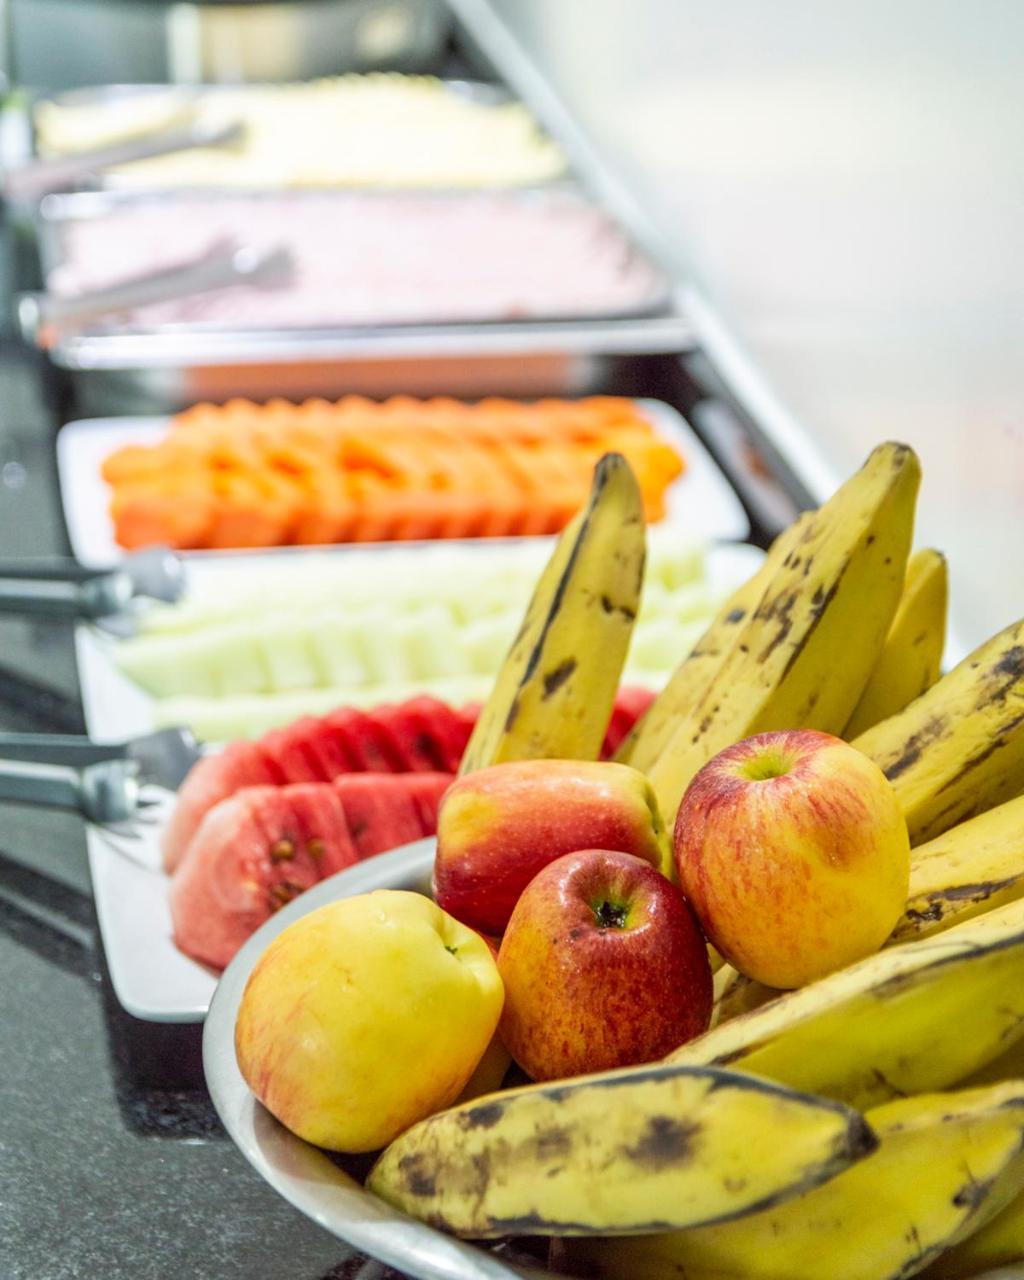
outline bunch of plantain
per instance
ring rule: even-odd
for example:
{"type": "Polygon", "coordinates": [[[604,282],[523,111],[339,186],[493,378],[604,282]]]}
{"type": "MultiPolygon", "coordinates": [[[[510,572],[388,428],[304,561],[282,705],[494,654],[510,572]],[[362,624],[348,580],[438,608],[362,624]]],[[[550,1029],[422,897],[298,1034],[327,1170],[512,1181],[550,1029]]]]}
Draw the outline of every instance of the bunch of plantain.
{"type": "MultiPolygon", "coordinates": [[[[962,1280],[988,1273],[991,1269],[1024,1261],[1024,1190],[1002,1210],[973,1233],[944,1253],[922,1274],[929,1280],[962,1280]]],[[[1021,1275],[1021,1267],[1016,1267],[1013,1273],[1003,1273],[1005,1280],[1012,1274],[1021,1275]]]]}
{"type": "MultiPolygon", "coordinates": [[[[800,1197],[729,1223],[639,1238],[563,1241],[558,1254],[574,1273],[614,1280],[842,1280],[898,1280],[915,1274],[972,1231],[996,1230],[999,1211],[1022,1215],[1017,1197],[1024,1187],[1024,1081],[957,1093],[928,1095],[889,1102],[868,1112],[866,1118],[879,1139],[877,1151],[834,1178],[800,1197]]],[[[939,1276],[958,1273],[939,1269],[939,1276]]]]}
{"type": "Polygon", "coordinates": [[[732,634],[726,651],[695,701],[688,690],[676,712],[671,736],[647,771],[667,822],[672,821],[688,784],[700,767],[720,750],[745,737],[772,729],[811,728],[839,734],[848,722],[881,655],[900,601],[911,544],[920,469],[915,453],[905,445],[885,444],[875,449],[863,467],[818,510],[804,519],[792,540],[783,541],[784,553],[753,612],[732,634]]]}
{"type": "Polygon", "coordinates": [[[914,553],[909,560],[900,601],[882,651],[843,734],[847,739],[855,737],[881,721],[901,711],[939,679],[945,642],[948,601],[948,572],[945,557],[937,550],[926,548],[914,553]]]}
{"type": "Polygon", "coordinates": [[[521,627],[477,721],[461,763],[461,773],[504,761],[534,758],[597,758],[605,734],[640,603],[645,565],[646,531],[641,493],[627,460],[619,454],[607,454],[598,461],[587,503],[563,531],[535,589],[521,627]]]}
{"type": "Polygon", "coordinates": [[[418,1123],[392,1142],[369,1174],[368,1188],[401,1210],[458,1235],[481,1239],[514,1234],[573,1235],[650,1232],[725,1220],[777,1204],[835,1176],[874,1149],[877,1140],[859,1113],[834,1102],[808,1096],[749,1076],[716,1069],[655,1065],[512,1089],[452,1108],[418,1123]]]}
{"type": "Polygon", "coordinates": [[[862,1107],[872,1106],[897,1096],[947,1088],[985,1065],[1024,1034],[1024,899],[962,923],[937,937],[888,948],[830,976],[731,1018],[676,1050],[667,1061],[690,1065],[724,1065],[862,1107]]]}
{"type": "MultiPolygon", "coordinates": [[[[813,728],[845,736],[882,768],[898,797],[914,846],[906,909],[884,950],[797,991],[778,993],[717,962],[713,1027],[659,1063],[477,1097],[414,1125],[382,1154],[368,1179],[371,1190],[405,1212],[456,1234],[483,1239],[510,1234],[551,1235],[560,1267],[585,1276],[687,1280],[882,1280],[919,1274],[959,1278],[1024,1257],[1024,621],[1007,628],[941,677],[948,589],[945,560],[931,548],[910,555],[920,468],[908,446],[886,443],[819,510],[806,513],[776,540],[759,571],[732,596],[621,747],[617,758],[647,772],[669,822],[692,776],[716,752],[746,736],[772,729],[813,728]]],[[[466,752],[462,770],[528,757],[597,757],[626,653],[644,579],[644,528],[639,492],[625,460],[611,454],[599,463],[588,503],[557,544],[466,752]]]]}
{"type": "Polygon", "coordinates": [[[681,715],[696,703],[722,663],[738,630],[750,617],[810,514],[805,513],[776,539],[760,568],[730,596],[689,654],[680,664],[664,689],[622,742],[614,758],[620,762],[629,764],[643,772],[653,765],[671,738],[681,715]]]}
{"type": "Polygon", "coordinates": [[[909,896],[905,910],[893,933],[893,942],[932,935],[1024,895],[1024,794],[962,823],[912,850],[909,896]]]}
{"type": "Polygon", "coordinates": [[[1024,792],[1024,619],[1008,627],[983,644],[900,713],[885,720],[854,739],[852,744],[873,759],[891,781],[906,817],[912,845],[928,841],[960,823],[1024,792]]]}

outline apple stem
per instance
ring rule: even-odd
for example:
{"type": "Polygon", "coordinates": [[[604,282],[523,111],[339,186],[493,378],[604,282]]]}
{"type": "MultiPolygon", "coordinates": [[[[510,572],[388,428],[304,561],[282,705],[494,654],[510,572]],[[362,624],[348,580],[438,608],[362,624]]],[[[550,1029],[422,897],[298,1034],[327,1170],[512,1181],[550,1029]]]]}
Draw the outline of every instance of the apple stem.
{"type": "Polygon", "coordinates": [[[625,906],[607,901],[602,901],[592,907],[599,928],[623,928],[626,923],[628,910],[625,906]]]}

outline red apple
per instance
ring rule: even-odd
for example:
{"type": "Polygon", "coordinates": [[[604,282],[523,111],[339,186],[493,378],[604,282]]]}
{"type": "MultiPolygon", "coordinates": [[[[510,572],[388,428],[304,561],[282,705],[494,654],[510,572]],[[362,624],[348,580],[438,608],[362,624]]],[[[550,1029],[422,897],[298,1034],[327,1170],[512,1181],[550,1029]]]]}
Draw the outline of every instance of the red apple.
{"type": "Polygon", "coordinates": [[[505,988],[505,1007],[498,1031],[514,1059],[534,1079],[545,1080],[654,1061],[708,1028],[712,1006],[712,981],[706,946],[695,918],[679,888],[648,863],[622,852],[591,849],[565,855],[542,869],[523,892],[513,912],[499,952],[498,966],[505,988]]]}
{"type": "Polygon", "coordinates": [[[741,972],[775,988],[795,988],[871,954],[884,943],[902,912],[907,897],[909,873],[908,831],[893,789],[877,765],[841,739],[815,730],[767,732],[747,739],[719,753],[696,774],[681,802],[675,828],[675,855],[680,884],[697,913],[710,942],[741,972]]]}
{"type": "Polygon", "coordinates": [[[566,853],[589,848],[605,848],[632,854],[671,875],[672,847],[647,778],[631,767],[615,763],[559,760],[528,760],[495,765],[460,777],[446,793],[439,811],[433,897],[443,909],[480,932],[501,935],[523,890],[542,867],[566,853]]]}

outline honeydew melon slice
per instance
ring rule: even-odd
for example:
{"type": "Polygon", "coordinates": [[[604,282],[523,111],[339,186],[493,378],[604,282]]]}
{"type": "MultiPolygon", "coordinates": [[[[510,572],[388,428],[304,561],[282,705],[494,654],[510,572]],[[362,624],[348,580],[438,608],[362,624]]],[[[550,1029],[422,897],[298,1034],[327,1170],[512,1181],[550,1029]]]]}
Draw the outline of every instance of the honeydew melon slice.
{"type": "Polygon", "coordinates": [[[647,582],[657,582],[670,590],[704,579],[707,544],[700,536],[668,527],[653,526],[648,529],[647,582]]]}
{"type": "Polygon", "coordinates": [[[366,672],[365,684],[379,684],[405,680],[409,678],[408,663],[394,633],[396,620],[394,611],[383,606],[367,609],[358,615],[358,628],[355,634],[359,654],[366,672]]]}
{"type": "Polygon", "coordinates": [[[366,683],[368,674],[359,637],[363,625],[359,615],[348,615],[340,611],[333,611],[318,616],[309,630],[309,641],[312,660],[318,674],[316,684],[325,687],[354,686],[366,683]]]}
{"type": "Polygon", "coordinates": [[[463,675],[469,667],[464,642],[464,630],[456,625],[449,610],[436,602],[395,620],[392,629],[392,634],[399,650],[403,655],[408,676],[413,679],[463,675]]]}
{"type": "Polygon", "coordinates": [[[506,611],[473,620],[465,625],[461,634],[469,671],[476,673],[495,675],[500,668],[516,634],[521,617],[516,611],[506,611]]]}
{"type": "Polygon", "coordinates": [[[317,687],[320,677],[318,665],[313,653],[305,626],[291,618],[285,618],[270,622],[253,622],[250,633],[268,669],[271,692],[317,687]]]}
{"type": "Polygon", "coordinates": [[[247,629],[222,627],[209,632],[179,635],[139,637],[124,642],[115,649],[115,661],[122,672],[152,695],[160,697],[183,693],[210,696],[239,691],[260,692],[270,689],[269,672],[247,629]]]}

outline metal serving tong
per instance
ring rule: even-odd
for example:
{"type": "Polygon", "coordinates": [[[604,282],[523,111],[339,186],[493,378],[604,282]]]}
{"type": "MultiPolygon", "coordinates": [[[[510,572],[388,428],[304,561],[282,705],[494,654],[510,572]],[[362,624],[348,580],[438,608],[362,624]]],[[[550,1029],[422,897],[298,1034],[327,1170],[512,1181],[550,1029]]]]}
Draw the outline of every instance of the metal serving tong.
{"type": "Polygon", "coordinates": [[[243,247],[227,239],[220,240],[191,261],[137,276],[112,286],[67,297],[46,293],[24,293],[18,300],[18,318],[24,336],[42,346],[48,346],[63,332],[80,328],[104,316],[153,304],[167,302],[233,285],[244,284],[260,288],[273,288],[287,283],[291,277],[294,263],[290,251],[280,245],[263,248],[243,247]]]}
{"type": "Polygon", "coordinates": [[[134,629],[133,612],[143,598],[174,604],[186,590],[184,572],[180,559],[166,548],[150,548],[127,557],[119,568],[107,571],[90,570],[71,559],[47,559],[0,560],[0,612],[44,617],[92,620],[118,635],[130,634],[134,629]]]}
{"type": "Polygon", "coordinates": [[[186,150],[215,147],[228,147],[239,143],[245,134],[245,126],[240,120],[214,125],[197,120],[189,123],[64,156],[34,159],[7,170],[3,176],[2,190],[7,199],[17,201],[37,200],[50,193],[74,188],[98,171],[186,150]]]}
{"type": "Polygon", "coordinates": [[[135,824],[150,825],[154,819],[146,813],[166,802],[168,793],[176,790],[202,752],[190,729],[167,728],[120,743],[103,744],[72,735],[0,734],[0,800],[37,806],[75,810],[97,825],[120,828],[125,835],[136,835],[135,824]]]}

